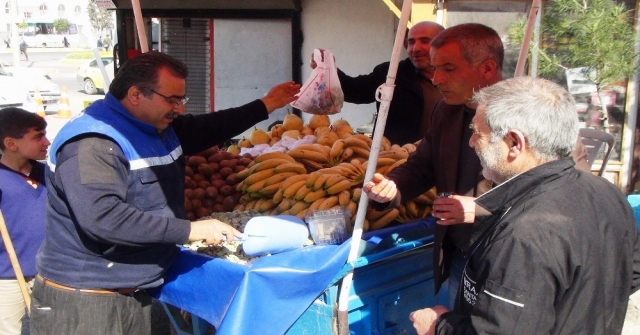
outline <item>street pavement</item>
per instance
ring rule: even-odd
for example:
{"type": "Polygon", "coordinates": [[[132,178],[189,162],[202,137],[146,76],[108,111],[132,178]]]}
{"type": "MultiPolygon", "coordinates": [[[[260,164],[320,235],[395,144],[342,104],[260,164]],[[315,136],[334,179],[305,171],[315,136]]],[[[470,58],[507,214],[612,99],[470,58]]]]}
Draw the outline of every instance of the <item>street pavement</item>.
{"type": "Polygon", "coordinates": [[[625,319],[625,323],[623,328],[622,335],[636,335],[640,334],[640,290],[630,297],[629,303],[625,319]]]}

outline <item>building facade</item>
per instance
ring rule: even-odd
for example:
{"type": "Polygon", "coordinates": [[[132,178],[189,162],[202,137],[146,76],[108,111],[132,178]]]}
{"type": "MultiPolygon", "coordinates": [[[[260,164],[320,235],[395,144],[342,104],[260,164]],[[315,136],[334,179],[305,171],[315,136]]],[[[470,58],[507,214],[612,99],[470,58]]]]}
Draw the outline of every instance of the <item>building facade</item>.
{"type": "Polygon", "coordinates": [[[20,30],[20,34],[25,36],[29,41],[31,47],[42,47],[44,43],[48,47],[60,47],[64,46],[63,34],[54,31],[50,28],[54,20],[61,18],[67,19],[71,24],[67,38],[67,42],[72,47],[90,48],[95,46],[95,40],[100,34],[91,25],[87,11],[87,0],[5,0],[2,4],[2,10],[0,14],[0,37],[3,41],[11,35],[11,22],[24,23],[28,27],[20,30]],[[17,17],[13,18],[12,9],[13,4],[17,4],[17,17]],[[37,41],[32,37],[37,34],[41,35],[37,41]],[[56,35],[54,36],[43,36],[45,35],[56,35]]]}

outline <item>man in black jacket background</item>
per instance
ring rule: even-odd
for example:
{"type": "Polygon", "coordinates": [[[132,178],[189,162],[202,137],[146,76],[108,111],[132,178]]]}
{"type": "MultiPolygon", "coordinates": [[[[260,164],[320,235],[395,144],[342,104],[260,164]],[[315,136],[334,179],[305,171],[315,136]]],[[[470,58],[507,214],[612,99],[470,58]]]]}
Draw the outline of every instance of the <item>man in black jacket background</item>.
{"type": "MultiPolygon", "coordinates": [[[[395,83],[394,93],[389,108],[384,134],[393,144],[403,144],[416,142],[422,138],[429,126],[431,116],[431,112],[436,104],[442,97],[437,87],[432,84],[433,72],[430,55],[430,41],[445,28],[434,22],[424,21],[414,24],[409,31],[405,42],[408,58],[399,62],[395,83]]],[[[366,104],[375,102],[376,91],[378,87],[386,82],[390,62],[385,62],[376,66],[371,73],[351,78],[338,68],[338,75],[344,95],[344,101],[356,104],[366,104]]],[[[310,67],[315,68],[316,64],[312,59],[310,67]]],[[[379,109],[380,103],[378,102],[375,107],[379,109]]]]}

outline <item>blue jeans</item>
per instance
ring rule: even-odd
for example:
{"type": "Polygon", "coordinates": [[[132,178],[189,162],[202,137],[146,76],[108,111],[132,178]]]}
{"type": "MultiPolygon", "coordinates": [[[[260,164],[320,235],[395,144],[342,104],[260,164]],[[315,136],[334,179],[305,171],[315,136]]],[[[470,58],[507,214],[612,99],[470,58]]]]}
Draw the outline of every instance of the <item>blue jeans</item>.
{"type": "Polygon", "coordinates": [[[458,249],[453,252],[449,276],[447,281],[448,283],[448,293],[449,309],[453,310],[455,303],[463,272],[466,262],[466,260],[461,250],[458,249]]]}

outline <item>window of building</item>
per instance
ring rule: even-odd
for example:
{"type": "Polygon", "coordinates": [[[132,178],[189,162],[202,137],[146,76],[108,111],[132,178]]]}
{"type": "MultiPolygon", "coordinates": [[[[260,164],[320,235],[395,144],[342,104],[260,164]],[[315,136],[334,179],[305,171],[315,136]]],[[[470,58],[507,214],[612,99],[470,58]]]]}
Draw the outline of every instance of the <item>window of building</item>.
{"type": "Polygon", "coordinates": [[[75,16],[80,16],[82,11],[80,6],[75,6],[74,11],[75,16]]]}
{"type": "Polygon", "coordinates": [[[63,17],[65,13],[66,8],[65,7],[63,4],[60,4],[58,7],[58,15],[61,17],[63,17]]]}
{"type": "Polygon", "coordinates": [[[48,8],[47,4],[44,4],[44,3],[40,5],[39,10],[41,15],[45,15],[47,13],[48,9],[48,8]]]}
{"type": "Polygon", "coordinates": [[[11,7],[10,2],[6,2],[5,7],[5,12],[6,14],[10,14],[10,11],[11,7]]]}

